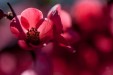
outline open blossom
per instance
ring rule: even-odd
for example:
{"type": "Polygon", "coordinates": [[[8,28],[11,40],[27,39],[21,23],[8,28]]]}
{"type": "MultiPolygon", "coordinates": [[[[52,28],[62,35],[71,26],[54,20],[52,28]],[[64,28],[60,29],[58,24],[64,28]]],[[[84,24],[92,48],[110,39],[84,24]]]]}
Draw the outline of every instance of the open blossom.
{"type": "MultiPolygon", "coordinates": [[[[58,11],[58,13],[61,19],[61,23],[62,23],[62,25],[59,24],[59,28],[61,28],[61,31],[63,26],[63,30],[65,32],[67,30],[72,27],[72,23],[71,22],[72,20],[71,20],[71,17],[70,14],[61,8],[61,5],[60,4],[57,4],[49,11],[48,16],[50,19],[52,14],[51,13],[56,10],[58,11]],[[62,27],[61,26],[62,26],[62,27]]],[[[54,14],[54,13],[53,13],[54,14]]]]}
{"type": "Polygon", "coordinates": [[[59,42],[59,44],[66,47],[71,48],[71,46],[69,46],[69,43],[67,41],[62,35],[65,30],[71,27],[71,21],[70,23],[71,18],[69,16],[67,12],[61,9],[61,5],[60,4],[56,4],[53,8],[52,7],[47,16],[52,22],[53,24],[53,33],[58,35],[54,35],[55,39],[57,39],[57,42],[59,42]],[[65,19],[64,17],[65,17],[67,18],[65,19]],[[64,16],[62,15],[66,15],[64,16]],[[67,21],[67,22],[66,23],[66,21],[67,21]]]}
{"type": "Polygon", "coordinates": [[[50,11],[48,14],[47,18],[43,18],[43,15],[41,11],[35,8],[28,8],[24,10],[21,14],[12,19],[11,23],[10,24],[11,31],[19,40],[18,42],[21,47],[28,50],[36,49],[38,47],[52,40],[56,40],[57,42],[66,43],[65,39],[59,34],[61,34],[63,30],[62,28],[63,28],[59,13],[60,12],[56,9],[60,7],[56,6],[58,7],[54,6],[50,11]]]}
{"type": "Polygon", "coordinates": [[[21,47],[24,48],[30,49],[33,48],[37,47],[37,45],[40,45],[38,44],[43,43],[43,39],[44,41],[48,36],[47,36],[49,32],[49,37],[51,35],[51,31],[50,33],[52,26],[52,25],[48,19],[47,18],[43,18],[43,15],[41,11],[35,8],[28,8],[26,9],[19,15],[12,20],[10,25],[12,33],[16,35],[16,36],[19,40],[18,42],[21,47]]]}

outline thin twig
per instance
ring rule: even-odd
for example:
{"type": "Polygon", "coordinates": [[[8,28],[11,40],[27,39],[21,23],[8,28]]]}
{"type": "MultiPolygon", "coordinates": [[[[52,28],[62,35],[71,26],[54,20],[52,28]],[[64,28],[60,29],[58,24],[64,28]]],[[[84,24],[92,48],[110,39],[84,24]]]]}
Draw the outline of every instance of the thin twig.
{"type": "Polygon", "coordinates": [[[13,14],[14,18],[16,15],[16,14],[11,5],[8,1],[7,4],[11,10],[13,14]]]}

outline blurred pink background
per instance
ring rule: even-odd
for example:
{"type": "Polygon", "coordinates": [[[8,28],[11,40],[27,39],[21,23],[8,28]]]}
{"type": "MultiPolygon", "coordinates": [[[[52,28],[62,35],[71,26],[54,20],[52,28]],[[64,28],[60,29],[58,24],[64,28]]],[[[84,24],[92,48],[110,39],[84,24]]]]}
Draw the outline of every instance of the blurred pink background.
{"type": "Polygon", "coordinates": [[[30,7],[34,7],[42,11],[45,18],[50,8],[56,4],[61,4],[62,8],[63,11],[60,13],[64,31],[62,35],[69,43],[75,51],[74,53],[70,52],[67,48],[60,46],[54,45],[54,43],[50,43],[46,46],[42,48],[35,50],[34,52],[32,51],[23,50],[18,46],[17,42],[18,38],[17,40],[12,33],[11,33],[9,25],[10,25],[10,21],[8,19],[4,18],[0,20],[0,35],[1,33],[0,40],[0,75],[113,75],[113,2],[109,0],[20,0],[1,0],[0,3],[0,9],[1,9],[6,13],[11,10],[8,8],[7,3],[8,1],[12,6],[16,13],[16,14],[20,14],[23,10],[30,7]]]}

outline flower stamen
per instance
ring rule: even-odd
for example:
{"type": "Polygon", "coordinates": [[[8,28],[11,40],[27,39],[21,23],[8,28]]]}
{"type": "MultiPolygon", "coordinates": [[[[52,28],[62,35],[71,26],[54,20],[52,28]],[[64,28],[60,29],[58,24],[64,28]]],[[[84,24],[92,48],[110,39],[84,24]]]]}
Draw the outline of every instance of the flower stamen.
{"type": "Polygon", "coordinates": [[[31,28],[29,31],[29,28],[27,33],[26,34],[26,38],[27,36],[26,41],[27,43],[31,43],[35,45],[38,45],[40,43],[39,34],[39,33],[36,28],[31,28]]]}

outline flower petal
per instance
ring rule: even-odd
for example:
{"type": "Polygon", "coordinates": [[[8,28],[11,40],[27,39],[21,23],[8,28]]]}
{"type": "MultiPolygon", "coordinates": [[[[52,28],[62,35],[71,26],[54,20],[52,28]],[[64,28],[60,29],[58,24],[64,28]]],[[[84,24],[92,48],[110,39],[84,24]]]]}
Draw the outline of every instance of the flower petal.
{"type": "Polygon", "coordinates": [[[33,50],[43,47],[43,45],[39,44],[41,45],[34,45],[30,43],[26,43],[26,41],[24,40],[19,40],[18,43],[21,48],[25,50],[33,50]]]}
{"type": "Polygon", "coordinates": [[[48,16],[49,19],[52,14],[52,12],[57,10],[60,11],[61,9],[61,5],[60,4],[56,4],[56,5],[52,7],[48,13],[47,17],[48,16]]]}
{"type": "Polygon", "coordinates": [[[19,40],[18,43],[21,48],[25,50],[32,50],[33,48],[27,45],[27,43],[23,40],[19,40]]]}
{"type": "Polygon", "coordinates": [[[72,20],[70,14],[64,10],[61,10],[60,13],[61,21],[63,25],[63,30],[65,31],[72,27],[72,21],[71,23],[72,20]]]}
{"type": "Polygon", "coordinates": [[[10,29],[13,34],[18,38],[20,33],[18,29],[16,27],[12,27],[11,25],[10,29]]]}
{"type": "Polygon", "coordinates": [[[50,15],[50,20],[53,22],[54,26],[53,25],[54,30],[54,34],[61,34],[63,31],[63,24],[62,26],[60,15],[59,15],[57,10],[55,10],[54,12],[53,10],[51,17],[50,15]]]}
{"type": "Polygon", "coordinates": [[[42,40],[47,40],[48,38],[48,40],[52,38],[53,38],[52,29],[53,31],[53,25],[51,21],[49,19],[45,18],[43,22],[38,29],[39,33],[40,32],[39,36],[42,42],[42,40]]]}
{"type": "Polygon", "coordinates": [[[62,36],[60,34],[57,38],[57,41],[61,44],[66,46],[70,45],[69,44],[65,38],[62,36]]]}
{"type": "Polygon", "coordinates": [[[77,51],[75,50],[71,47],[71,46],[63,36],[59,35],[57,38],[57,42],[58,42],[60,46],[65,47],[69,49],[69,52],[74,53],[77,51]]]}
{"type": "Polygon", "coordinates": [[[21,39],[25,37],[25,34],[21,26],[20,21],[20,16],[16,16],[18,17],[13,18],[10,24],[10,28],[12,33],[18,38],[21,39]]]}
{"type": "Polygon", "coordinates": [[[21,15],[21,20],[20,18],[22,26],[27,30],[27,28],[28,30],[30,26],[27,19],[22,16],[21,15]]]}
{"type": "Polygon", "coordinates": [[[60,13],[61,9],[61,5],[59,4],[55,4],[57,5],[53,6],[49,12],[47,17],[52,21],[54,25],[54,29],[55,33],[53,34],[61,34],[63,29],[63,26],[61,20],[60,13]]]}
{"type": "MultiPolygon", "coordinates": [[[[27,20],[29,23],[30,27],[40,27],[38,26],[37,25],[37,24],[40,20],[41,19],[43,18],[43,15],[41,11],[35,8],[28,8],[24,10],[21,14],[21,16],[22,16],[27,19],[27,20]]],[[[24,23],[23,25],[25,25],[24,23]]]]}

